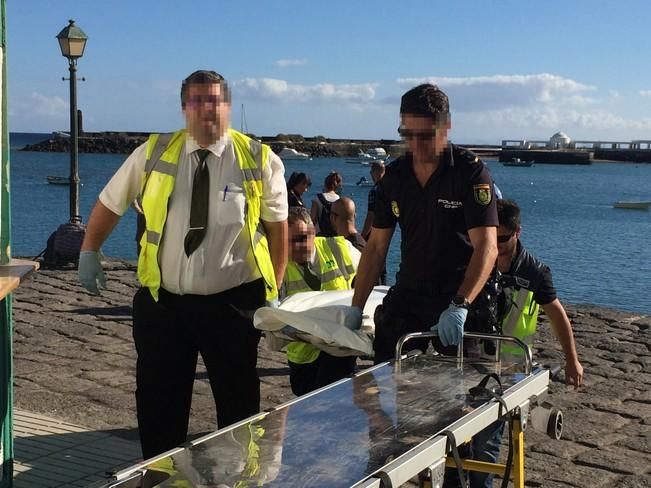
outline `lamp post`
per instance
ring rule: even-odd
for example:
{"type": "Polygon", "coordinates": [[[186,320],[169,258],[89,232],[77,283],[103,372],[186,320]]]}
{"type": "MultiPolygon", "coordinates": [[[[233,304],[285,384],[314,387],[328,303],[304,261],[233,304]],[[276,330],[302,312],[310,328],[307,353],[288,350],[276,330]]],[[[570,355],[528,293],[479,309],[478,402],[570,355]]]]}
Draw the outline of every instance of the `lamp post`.
{"type": "Polygon", "coordinates": [[[81,28],[75,25],[74,20],[71,19],[66,27],[56,36],[63,56],[67,58],[69,63],[70,80],[70,193],[70,223],[81,223],[81,218],[79,210],[79,189],[78,160],[78,124],[76,90],[76,68],[77,60],[83,56],[86,43],[88,38],[81,28]]]}

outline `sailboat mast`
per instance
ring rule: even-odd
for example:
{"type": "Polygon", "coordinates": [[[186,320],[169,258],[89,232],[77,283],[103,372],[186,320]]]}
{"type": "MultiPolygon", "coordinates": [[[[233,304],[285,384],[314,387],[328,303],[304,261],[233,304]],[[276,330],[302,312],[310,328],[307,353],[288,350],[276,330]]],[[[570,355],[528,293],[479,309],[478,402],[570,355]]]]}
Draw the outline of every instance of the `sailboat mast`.
{"type": "Polygon", "coordinates": [[[244,104],[241,104],[241,119],[240,132],[247,134],[248,132],[248,127],[246,119],[246,115],[245,111],[244,104]]]}

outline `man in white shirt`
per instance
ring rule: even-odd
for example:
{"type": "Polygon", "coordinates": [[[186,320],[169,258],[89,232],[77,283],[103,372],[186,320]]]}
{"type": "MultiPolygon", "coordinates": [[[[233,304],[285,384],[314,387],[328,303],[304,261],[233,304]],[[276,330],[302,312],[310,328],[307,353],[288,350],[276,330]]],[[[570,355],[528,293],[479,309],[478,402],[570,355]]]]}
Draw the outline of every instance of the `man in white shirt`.
{"type": "Polygon", "coordinates": [[[267,301],[274,301],[285,270],[287,258],[287,198],[282,161],[267,147],[228,127],[231,105],[227,82],[214,71],[197,71],[184,80],[181,89],[181,104],[187,129],[171,134],[154,135],[130,155],[103,190],[89,220],[79,264],[80,281],[88,291],[97,295],[106,282],[97,251],[134,200],[143,212],[146,228],[140,240],[138,275],[142,288],[135,294],[133,306],[133,335],[138,356],[136,396],[141,443],[145,459],[180,445],[186,440],[197,357],[201,354],[208,373],[216,405],[218,425],[224,427],[259,412],[260,395],[256,364],[260,333],[252,325],[252,313],[267,301]]]}

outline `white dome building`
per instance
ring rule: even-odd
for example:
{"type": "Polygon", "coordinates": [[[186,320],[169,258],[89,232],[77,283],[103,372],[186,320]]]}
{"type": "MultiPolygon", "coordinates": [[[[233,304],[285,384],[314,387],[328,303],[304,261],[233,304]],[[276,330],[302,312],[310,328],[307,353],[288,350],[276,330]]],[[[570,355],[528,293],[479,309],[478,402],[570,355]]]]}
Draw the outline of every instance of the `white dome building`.
{"type": "Polygon", "coordinates": [[[563,132],[559,131],[552,136],[549,140],[549,147],[557,149],[565,148],[569,147],[571,142],[571,138],[563,132]]]}

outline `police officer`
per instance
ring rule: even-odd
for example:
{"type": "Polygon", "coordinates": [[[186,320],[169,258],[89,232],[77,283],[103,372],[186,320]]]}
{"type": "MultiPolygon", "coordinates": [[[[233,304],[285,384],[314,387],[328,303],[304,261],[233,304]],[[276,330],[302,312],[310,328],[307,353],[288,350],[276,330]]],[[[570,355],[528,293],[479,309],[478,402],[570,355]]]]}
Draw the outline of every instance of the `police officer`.
{"type": "Polygon", "coordinates": [[[97,294],[105,281],[98,250],[134,199],[144,213],[145,231],[141,236],[138,263],[138,277],[142,287],[135,295],[133,305],[133,334],[137,352],[136,391],[137,414],[143,457],[149,458],[183,443],[186,439],[197,359],[200,352],[206,367],[217,410],[218,426],[224,427],[258,412],[260,399],[259,380],[256,369],[257,351],[260,334],[253,326],[251,318],[254,310],[277,297],[277,285],[283,277],[287,256],[287,196],[281,160],[267,147],[229,128],[230,96],[226,80],[215,71],[196,71],[183,81],[181,88],[181,105],[187,128],[171,134],[154,134],[131,154],[103,190],[90,218],[79,262],[79,280],[90,293],[97,294]]]}
{"type": "MultiPolygon", "coordinates": [[[[401,99],[399,132],[406,146],[406,154],[388,165],[384,177],[379,181],[373,227],[360,263],[352,305],[359,315],[382,268],[396,224],[401,228],[401,260],[395,283],[375,313],[375,334],[374,346],[376,363],[392,359],[398,339],[407,333],[431,330],[437,331],[439,337],[433,341],[436,348],[446,353],[453,353],[461,340],[470,305],[482,289],[495,265],[497,256],[496,229],[498,223],[492,180],[488,170],[479,158],[472,153],[448,143],[448,132],[451,127],[448,98],[438,87],[425,83],[406,92],[401,99]]],[[[476,445],[479,454],[491,447],[486,441],[476,445]]],[[[416,342],[416,346],[424,350],[428,347],[427,341],[416,342]]],[[[455,483],[451,476],[446,476],[446,486],[455,483]]],[[[480,480],[473,488],[484,486],[484,480],[480,480]]]]}
{"type": "MultiPolygon", "coordinates": [[[[499,223],[497,239],[498,245],[498,268],[502,274],[501,280],[505,297],[503,304],[504,308],[501,312],[503,334],[517,337],[529,344],[533,344],[533,337],[536,331],[539,308],[543,309],[550,322],[555,335],[560,341],[565,357],[565,374],[566,382],[577,387],[583,383],[583,368],[578,358],[571,324],[563,307],[557,296],[550,268],[530,254],[520,241],[521,229],[520,208],[513,200],[497,200],[499,223]]],[[[522,353],[519,349],[503,344],[502,351],[504,356],[522,353]]]]}
{"type": "Polygon", "coordinates": [[[418,331],[437,330],[439,335],[436,346],[454,346],[460,342],[469,305],[481,290],[493,267],[497,256],[496,238],[497,216],[492,181],[487,168],[475,154],[448,143],[448,132],[451,126],[448,98],[437,86],[424,84],[407,91],[401,99],[399,132],[406,145],[407,153],[389,165],[383,178],[379,181],[373,229],[361,260],[352,305],[361,311],[380,272],[396,225],[401,229],[401,261],[395,284],[383,302],[381,311],[376,312],[375,361],[380,362],[393,358],[395,345],[402,335],[418,331]]]}

